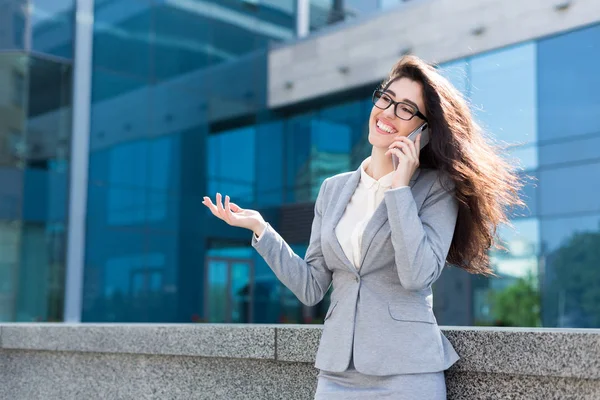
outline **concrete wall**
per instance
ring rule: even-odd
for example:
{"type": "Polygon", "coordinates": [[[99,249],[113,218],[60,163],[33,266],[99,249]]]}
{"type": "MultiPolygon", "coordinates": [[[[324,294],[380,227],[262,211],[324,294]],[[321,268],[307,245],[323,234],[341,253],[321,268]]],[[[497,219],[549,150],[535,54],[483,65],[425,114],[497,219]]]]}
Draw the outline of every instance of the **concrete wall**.
{"type": "Polygon", "coordinates": [[[438,63],[573,29],[600,21],[600,0],[460,0],[422,0],[410,2],[374,17],[366,18],[347,25],[333,26],[330,30],[298,42],[273,49],[269,55],[268,103],[270,107],[278,107],[330,93],[377,82],[384,78],[403,52],[408,50],[428,61],[438,63]],[[348,69],[346,73],[340,71],[343,67],[348,69]],[[571,4],[566,9],[560,6],[571,4]]]}
{"type": "MultiPolygon", "coordinates": [[[[0,399],[22,400],[41,399],[262,399],[312,399],[316,388],[317,369],[313,366],[322,326],[288,325],[233,325],[211,324],[196,325],[34,324],[0,324],[0,399]]],[[[486,328],[447,328],[443,330],[463,358],[447,372],[448,399],[600,399],[600,330],[508,329],[486,328]]]]}

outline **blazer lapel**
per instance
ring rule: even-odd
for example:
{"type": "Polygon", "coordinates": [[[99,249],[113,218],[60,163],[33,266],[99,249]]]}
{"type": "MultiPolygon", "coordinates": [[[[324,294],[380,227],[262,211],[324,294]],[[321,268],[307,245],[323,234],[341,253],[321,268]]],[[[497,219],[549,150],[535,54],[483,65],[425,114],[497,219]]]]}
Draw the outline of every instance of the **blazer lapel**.
{"type": "MultiPolygon", "coordinates": [[[[335,253],[353,273],[357,274],[358,272],[354,265],[347,257],[338,239],[335,231],[336,227],[344,213],[348,204],[352,197],[360,181],[361,174],[360,165],[357,170],[350,175],[343,187],[333,208],[331,223],[331,234],[333,235],[332,246],[335,253]]],[[[366,254],[371,243],[376,234],[383,225],[388,220],[387,213],[387,207],[383,199],[367,224],[364,231],[361,246],[361,261],[360,266],[362,267],[366,254]]],[[[410,179],[409,187],[413,186],[420,172],[419,167],[410,179]]]]}
{"type": "MultiPolygon", "coordinates": [[[[369,248],[374,238],[377,233],[388,219],[387,206],[384,199],[380,203],[371,218],[367,224],[364,231],[361,243],[361,254],[360,269],[362,272],[365,258],[369,248]]],[[[410,179],[409,186],[412,188],[420,173],[420,169],[417,168],[410,179]]]]}
{"type": "Polygon", "coordinates": [[[333,208],[331,223],[331,232],[333,236],[332,245],[334,251],[340,260],[342,260],[347,267],[352,271],[356,273],[357,271],[352,262],[346,256],[336,234],[335,230],[337,225],[344,213],[349,202],[359,183],[361,174],[360,167],[357,170],[349,176],[341,191],[333,208]]]}

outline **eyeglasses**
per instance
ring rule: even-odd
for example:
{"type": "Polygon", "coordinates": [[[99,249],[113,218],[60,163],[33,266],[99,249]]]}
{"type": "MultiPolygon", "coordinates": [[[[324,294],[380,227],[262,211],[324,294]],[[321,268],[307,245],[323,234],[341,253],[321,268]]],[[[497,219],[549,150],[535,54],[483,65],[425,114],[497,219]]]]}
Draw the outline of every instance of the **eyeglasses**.
{"type": "Polygon", "coordinates": [[[382,109],[387,109],[390,105],[394,104],[394,112],[397,117],[404,120],[411,120],[415,116],[417,116],[423,120],[427,122],[427,119],[417,108],[410,104],[405,102],[397,102],[393,100],[390,96],[381,90],[378,89],[374,91],[372,98],[373,103],[377,108],[382,109]]]}

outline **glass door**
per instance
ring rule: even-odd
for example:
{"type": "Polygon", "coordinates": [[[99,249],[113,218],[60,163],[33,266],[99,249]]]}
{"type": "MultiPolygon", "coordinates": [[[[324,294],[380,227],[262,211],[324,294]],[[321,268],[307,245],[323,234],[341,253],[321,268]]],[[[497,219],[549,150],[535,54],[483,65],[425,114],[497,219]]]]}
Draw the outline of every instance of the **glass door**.
{"type": "Polygon", "coordinates": [[[206,262],[205,291],[205,309],[206,321],[212,323],[249,323],[253,321],[252,312],[253,288],[254,284],[252,277],[254,267],[252,259],[243,259],[219,257],[207,257],[206,262]]]}

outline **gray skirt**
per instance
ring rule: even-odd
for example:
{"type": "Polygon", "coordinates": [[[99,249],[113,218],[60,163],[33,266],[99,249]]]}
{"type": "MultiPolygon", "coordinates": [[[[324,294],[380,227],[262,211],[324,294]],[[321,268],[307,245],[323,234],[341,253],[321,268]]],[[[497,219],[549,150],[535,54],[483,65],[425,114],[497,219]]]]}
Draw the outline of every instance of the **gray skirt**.
{"type": "Polygon", "coordinates": [[[333,372],[321,370],[318,375],[318,382],[314,400],[342,400],[367,399],[438,400],[446,400],[446,388],[444,372],[411,374],[404,374],[383,376],[365,375],[355,370],[352,356],[351,358],[349,368],[342,372],[333,372]]]}

